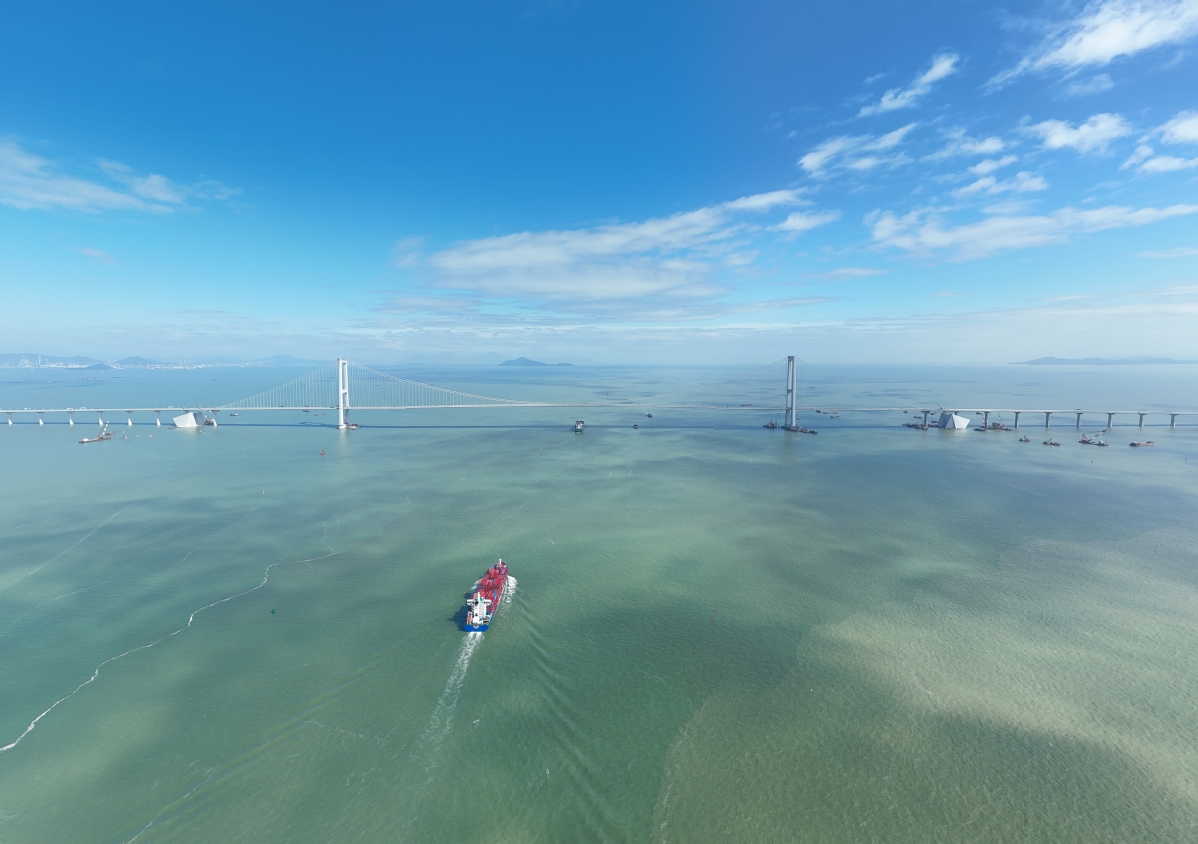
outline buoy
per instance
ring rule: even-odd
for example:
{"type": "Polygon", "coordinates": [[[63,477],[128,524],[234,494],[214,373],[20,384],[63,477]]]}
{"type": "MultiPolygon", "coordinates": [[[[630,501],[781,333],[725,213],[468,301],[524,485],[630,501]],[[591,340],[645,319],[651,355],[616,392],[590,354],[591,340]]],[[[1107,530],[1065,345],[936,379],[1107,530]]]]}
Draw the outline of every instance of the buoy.
{"type": "Polygon", "coordinates": [[[272,615],[273,614],[277,611],[273,608],[271,610],[272,615]]]}
{"type": "Polygon", "coordinates": [[[320,455],[323,456],[325,455],[325,451],[323,449],[320,451],[320,455]]]}

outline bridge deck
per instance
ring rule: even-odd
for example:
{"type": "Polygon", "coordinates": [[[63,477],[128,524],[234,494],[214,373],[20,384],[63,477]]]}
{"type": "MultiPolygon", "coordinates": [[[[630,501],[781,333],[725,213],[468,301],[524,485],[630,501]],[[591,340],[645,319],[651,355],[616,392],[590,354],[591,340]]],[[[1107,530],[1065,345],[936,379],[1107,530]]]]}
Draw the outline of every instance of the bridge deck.
{"type": "MultiPolygon", "coordinates": [[[[662,404],[623,402],[600,403],[513,402],[504,404],[454,405],[355,405],[345,409],[349,411],[368,411],[447,409],[465,410],[509,408],[648,409],[777,411],[785,410],[784,406],[745,404],[738,405],[662,404]]],[[[158,413],[200,411],[245,413],[271,411],[336,411],[338,407],[318,405],[266,407],[230,407],[226,405],[200,405],[182,406],[137,407],[121,406],[91,407],[57,407],[0,409],[2,414],[107,412],[116,413],[158,413]]],[[[1198,411],[1146,410],[1071,409],[959,407],[950,411],[955,413],[994,414],[1006,413],[1066,415],[1070,414],[1097,415],[1153,415],[1198,416],[1198,411]]],[[[797,406],[797,411],[830,413],[853,412],[873,412],[917,414],[940,414],[945,408],[885,407],[858,407],[826,405],[797,406]]]]}

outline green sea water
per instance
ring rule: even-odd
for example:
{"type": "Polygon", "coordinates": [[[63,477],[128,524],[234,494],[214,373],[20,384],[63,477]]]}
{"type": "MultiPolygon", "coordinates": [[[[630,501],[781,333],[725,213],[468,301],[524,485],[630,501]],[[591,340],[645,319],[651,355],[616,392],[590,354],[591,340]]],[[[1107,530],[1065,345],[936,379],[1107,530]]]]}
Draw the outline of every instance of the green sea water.
{"type": "MultiPolygon", "coordinates": [[[[1117,428],[1106,450],[1078,445],[1071,425],[1056,429],[1060,449],[1016,441],[1017,434],[907,430],[894,418],[820,419],[818,437],[763,430],[764,413],[587,411],[585,434],[573,434],[574,411],[474,410],[362,414],[357,432],[320,428],[327,418],[241,418],[197,432],[124,424],[110,443],[77,444],[95,425],[0,426],[0,788],[0,841],[901,842],[1182,842],[1198,838],[1198,428],[1117,428]],[[517,586],[488,633],[467,636],[452,622],[472,581],[502,556],[517,586]]],[[[638,378],[650,392],[673,373],[585,372],[464,374],[462,387],[503,395],[598,394],[638,378]]],[[[220,372],[220,376],[163,373],[70,386],[73,406],[174,388],[193,396],[248,394],[275,374],[220,372]]],[[[1019,401],[1058,388],[1068,372],[1003,383],[978,372],[912,380],[896,390],[1019,401]]],[[[1147,403],[1143,385],[1186,391],[1189,375],[1158,372],[1081,385],[1081,395],[1147,403]]],[[[68,388],[11,375],[3,394],[23,406],[68,388]]]]}

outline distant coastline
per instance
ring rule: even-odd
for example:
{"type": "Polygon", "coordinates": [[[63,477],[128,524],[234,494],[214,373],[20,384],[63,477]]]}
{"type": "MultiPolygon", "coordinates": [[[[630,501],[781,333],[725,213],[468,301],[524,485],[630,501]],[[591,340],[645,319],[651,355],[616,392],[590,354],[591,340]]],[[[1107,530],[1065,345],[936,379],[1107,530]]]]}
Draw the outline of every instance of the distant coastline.
{"type": "Polygon", "coordinates": [[[265,367],[318,366],[328,361],[302,359],[287,355],[280,355],[254,360],[241,359],[229,356],[217,356],[177,362],[155,360],[136,356],[115,360],[104,360],[81,356],[56,356],[31,353],[0,353],[0,368],[112,369],[192,369],[214,367],[265,367]]]}
{"type": "Polygon", "coordinates": [[[1198,360],[1184,360],[1156,357],[1112,359],[1097,358],[1067,359],[1052,357],[1046,357],[1026,361],[1012,362],[1008,365],[1031,365],[1038,366],[1061,365],[1125,366],[1146,365],[1198,365],[1198,360]]]}

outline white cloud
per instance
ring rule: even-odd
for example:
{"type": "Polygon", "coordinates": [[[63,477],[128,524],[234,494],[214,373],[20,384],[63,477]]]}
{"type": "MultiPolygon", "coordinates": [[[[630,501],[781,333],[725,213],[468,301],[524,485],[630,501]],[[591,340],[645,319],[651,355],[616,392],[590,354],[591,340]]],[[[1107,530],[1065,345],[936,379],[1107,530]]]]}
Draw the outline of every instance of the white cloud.
{"type": "Polygon", "coordinates": [[[1179,171],[1198,167],[1198,158],[1187,159],[1171,156],[1156,156],[1141,163],[1138,169],[1144,173],[1159,173],[1179,171]]]}
{"type": "Polygon", "coordinates": [[[1111,141],[1132,133],[1132,128],[1122,116],[1117,114],[1104,113],[1095,115],[1075,128],[1065,121],[1057,120],[1049,120],[1024,127],[1025,132],[1040,136],[1044,149],[1070,148],[1083,153],[1094,152],[1105,153],[1111,141]]]}
{"type": "Polygon", "coordinates": [[[744,197],[724,203],[722,207],[731,210],[743,210],[764,211],[780,206],[810,204],[810,201],[802,198],[807,189],[792,189],[790,190],[780,190],[744,197]]]}
{"type": "Polygon", "coordinates": [[[1138,257],[1157,259],[1166,259],[1184,257],[1198,257],[1198,248],[1192,247],[1177,247],[1172,249],[1160,251],[1147,251],[1138,253],[1138,257]]]}
{"type": "Polygon", "coordinates": [[[1142,173],[1150,174],[1179,171],[1198,167],[1198,158],[1186,158],[1164,155],[1155,155],[1155,149],[1145,142],[1155,135],[1160,135],[1163,142],[1169,144],[1191,144],[1198,143],[1198,112],[1184,111],[1175,115],[1172,119],[1144,137],[1135,151],[1124,163],[1120,169],[1135,167],[1142,173]]]}
{"type": "Polygon", "coordinates": [[[1175,144],[1188,143],[1198,143],[1198,112],[1192,111],[1182,111],[1160,128],[1162,139],[1165,143],[1175,144]]]}
{"type": "Polygon", "coordinates": [[[1003,140],[997,137],[974,138],[969,136],[964,128],[958,127],[947,133],[948,142],[945,147],[923,158],[924,161],[935,161],[955,156],[978,155],[992,155],[1003,151],[1005,147],[1003,140]]]}
{"type": "Polygon", "coordinates": [[[186,187],[176,184],[159,174],[140,175],[127,165],[110,161],[99,161],[99,168],[114,184],[108,184],[67,174],[52,162],[26,151],[10,139],[1,139],[0,144],[0,202],[16,208],[46,210],[57,208],[88,212],[111,210],[128,210],[158,212],[168,212],[185,205],[187,197],[192,195],[208,198],[227,198],[239,192],[217,182],[207,181],[193,187],[186,187]]]}
{"type": "Polygon", "coordinates": [[[943,226],[932,209],[917,210],[900,217],[890,212],[874,212],[865,219],[872,227],[873,239],[878,245],[926,255],[946,252],[955,260],[969,260],[1011,250],[1064,242],[1074,235],[1127,227],[1140,226],[1177,216],[1198,213],[1198,205],[1175,205],[1164,208],[1133,208],[1113,206],[1089,210],[1079,210],[1067,207],[1048,215],[1008,216],[991,216],[979,222],[955,226],[943,226]]]}
{"type": "Polygon", "coordinates": [[[1103,66],[1117,58],[1133,55],[1156,47],[1182,43],[1198,33],[1198,0],[1097,0],[1088,4],[1077,17],[1053,28],[1045,41],[1015,67],[1000,74],[990,80],[990,86],[1000,86],[1029,71],[1060,70],[1071,72],[1090,66],[1103,66]]]}
{"type": "Polygon", "coordinates": [[[823,212],[791,212],[784,221],[776,225],[769,227],[769,231],[781,232],[795,235],[835,221],[840,218],[841,214],[838,210],[823,212]]]}
{"type": "Polygon", "coordinates": [[[1047,189],[1049,185],[1042,177],[1022,170],[1011,179],[1001,181],[990,175],[985,176],[968,185],[953,191],[954,195],[961,197],[982,193],[993,195],[1006,192],[1024,193],[1041,191],[1047,189]]]}
{"type": "Polygon", "coordinates": [[[1141,143],[1127,160],[1123,164],[1120,169],[1126,169],[1134,166],[1152,157],[1155,151],[1149,144],[1141,143]]]}
{"type": "Polygon", "coordinates": [[[884,163],[896,164],[904,159],[893,154],[881,156],[864,154],[891,151],[901,144],[908,133],[917,125],[912,123],[880,136],[861,135],[857,136],[840,136],[828,139],[800,158],[798,165],[813,176],[821,176],[838,167],[857,170],[869,169],[884,163]]]}
{"type": "Polygon", "coordinates": [[[997,159],[986,159],[968,168],[969,172],[979,175],[988,175],[1017,161],[1016,156],[1010,155],[997,159]]]}
{"type": "Polygon", "coordinates": [[[930,92],[933,84],[951,75],[956,72],[959,56],[954,53],[942,53],[933,57],[932,64],[929,69],[915,78],[907,88],[896,88],[887,91],[876,105],[862,107],[857,116],[867,116],[915,106],[918,100],[930,92]]]}
{"type": "MultiPolygon", "coordinates": [[[[753,253],[743,248],[745,236],[755,229],[737,216],[805,203],[797,189],[748,196],[725,203],[643,222],[611,224],[576,230],[529,232],[459,242],[416,261],[432,272],[431,288],[461,290],[497,299],[523,299],[544,303],[591,303],[657,297],[694,298],[712,296],[720,290],[708,280],[713,259],[732,266],[745,266],[753,253]]],[[[795,233],[799,230],[797,221],[793,227],[777,230],[795,233]]],[[[406,260],[413,254],[407,246],[402,251],[406,260]]]]}

